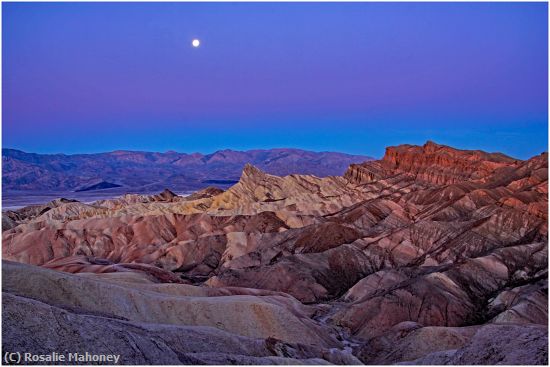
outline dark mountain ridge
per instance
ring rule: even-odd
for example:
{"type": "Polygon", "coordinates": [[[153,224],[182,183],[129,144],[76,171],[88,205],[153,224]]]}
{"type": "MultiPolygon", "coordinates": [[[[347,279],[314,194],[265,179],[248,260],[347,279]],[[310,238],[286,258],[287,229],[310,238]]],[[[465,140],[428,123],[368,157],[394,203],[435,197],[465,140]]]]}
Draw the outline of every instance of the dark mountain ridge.
{"type": "Polygon", "coordinates": [[[208,186],[211,182],[220,182],[222,186],[227,186],[237,181],[245,164],[250,163],[272,174],[280,175],[297,174],[310,174],[322,177],[343,174],[351,163],[360,163],[373,158],[365,156],[331,152],[314,152],[297,149],[286,149],[252,150],[246,151],[222,150],[209,154],[194,153],[190,154],[168,151],[163,153],[157,152],[131,151],[121,150],[103,153],[65,155],[67,154],[37,154],[7,148],[2,150],[3,168],[2,176],[3,190],[78,190],[96,185],[101,182],[106,182],[135,190],[142,188],[152,190],[170,187],[176,190],[192,190],[208,186]]]}

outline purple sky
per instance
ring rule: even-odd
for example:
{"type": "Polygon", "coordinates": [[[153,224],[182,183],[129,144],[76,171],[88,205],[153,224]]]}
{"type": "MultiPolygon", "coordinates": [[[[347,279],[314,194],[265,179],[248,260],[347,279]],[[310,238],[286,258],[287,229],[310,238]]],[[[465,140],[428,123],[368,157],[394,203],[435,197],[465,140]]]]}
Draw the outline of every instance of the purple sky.
{"type": "Polygon", "coordinates": [[[385,146],[406,143],[421,143],[429,139],[458,147],[500,151],[523,159],[547,150],[548,87],[547,3],[286,3],[266,4],[240,3],[3,3],[3,146],[36,152],[92,152],[121,149],[194,152],[209,152],[224,148],[241,149],[283,147],[339,151],[381,156],[385,146]],[[191,48],[191,39],[200,38],[202,47],[191,48]]]}

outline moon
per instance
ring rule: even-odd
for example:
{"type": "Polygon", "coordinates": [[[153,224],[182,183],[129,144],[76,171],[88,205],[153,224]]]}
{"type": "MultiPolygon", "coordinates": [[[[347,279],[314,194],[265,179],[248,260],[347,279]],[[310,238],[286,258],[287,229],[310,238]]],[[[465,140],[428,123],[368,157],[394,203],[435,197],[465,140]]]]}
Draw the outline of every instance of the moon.
{"type": "Polygon", "coordinates": [[[200,46],[200,40],[196,39],[193,39],[192,42],[192,46],[196,48],[200,46]]]}

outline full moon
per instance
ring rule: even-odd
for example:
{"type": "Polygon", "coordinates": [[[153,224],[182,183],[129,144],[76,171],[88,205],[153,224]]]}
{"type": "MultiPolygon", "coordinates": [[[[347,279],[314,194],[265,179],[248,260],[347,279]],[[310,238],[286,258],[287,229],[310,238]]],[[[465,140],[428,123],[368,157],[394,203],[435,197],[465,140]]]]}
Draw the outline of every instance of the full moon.
{"type": "Polygon", "coordinates": [[[200,43],[201,42],[197,39],[193,39],[192,42],[192,46],[196,48],[199,47],[200,43]]]}

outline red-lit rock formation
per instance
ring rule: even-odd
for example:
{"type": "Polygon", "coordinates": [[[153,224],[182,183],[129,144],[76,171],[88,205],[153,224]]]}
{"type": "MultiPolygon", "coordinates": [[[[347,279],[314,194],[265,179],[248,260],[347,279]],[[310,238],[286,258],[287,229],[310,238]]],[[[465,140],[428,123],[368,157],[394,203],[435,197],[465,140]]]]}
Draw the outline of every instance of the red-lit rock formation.
{"type": "Polygon", "coordinates": [[[517,165],[520,161],[514,159],[500,153],[488,153],[480,151],[460,150],[429,141],[421,147],[410,145],[403,145],[387,148],[386,153],[382,160],[352,165],[345,175],[350,181],[359,184],[373,181],[392,174],[405,173],[417,180],[439,185],[446,185],[468,180],[473,181],[481,180],[494,173],[499,169],[517,165]]]}

